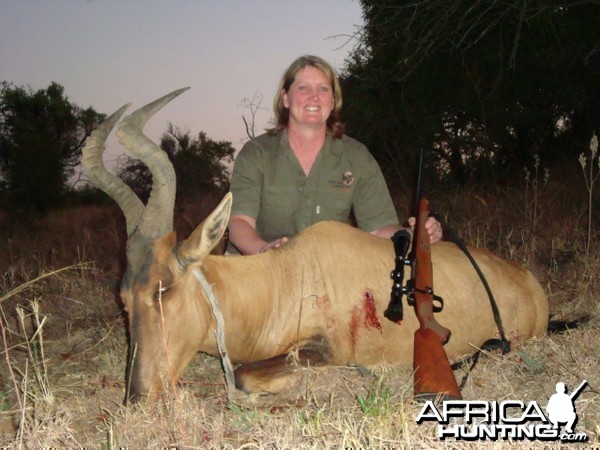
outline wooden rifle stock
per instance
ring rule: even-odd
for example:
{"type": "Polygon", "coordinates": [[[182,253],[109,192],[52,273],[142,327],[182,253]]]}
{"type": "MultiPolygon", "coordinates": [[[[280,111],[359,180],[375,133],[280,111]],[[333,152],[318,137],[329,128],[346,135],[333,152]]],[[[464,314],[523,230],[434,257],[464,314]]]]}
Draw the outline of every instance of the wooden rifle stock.
{"type": "Polygon", "coordinates": [[[419,400],[451,399],[463,399],[451,368],[449,360],[443,346],[450,338],[450,331],[438,323],[433,316],[434,310],[433,277],[430,244],[430,239],[425,227],[428,216],[429,202],[424,196],[418,200],[418,211],[413,242],[412,256],[413,260],[411,277],[414,281],[414,291],[409,294],[409,303],[414,305],[415,310],[420,326],[414,333],[414,358],[413,362],[414,376],[414,397],[419,400]]]}

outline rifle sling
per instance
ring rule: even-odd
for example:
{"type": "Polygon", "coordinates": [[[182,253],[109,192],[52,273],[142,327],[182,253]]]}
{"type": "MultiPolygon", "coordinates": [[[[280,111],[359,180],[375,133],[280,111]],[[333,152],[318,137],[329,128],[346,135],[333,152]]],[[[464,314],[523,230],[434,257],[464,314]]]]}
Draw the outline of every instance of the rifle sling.
{"type": "Polygon", "coordinates": [[[495,322],[499,331],[500,338],[502,345],[503,354],[510,352],[510,343],[506,338],[498,306],[493,295],[486,279],[475,260],[462,240],[458,236],[451,226],[449,226],[438,213],[432,212],[431,214],[436,220],[442,224],[446,236],[451,242],[455,243],[468,258],[480,278],[489,298],[495,322]]]}
{"type": "Polygon", "coordinates": [[[488,295],[495,322],[499,331],[500,339],[490,339],[483,343],[480,349],[472,356],[453,365],[452,368],[455,369],[471,360],[471,365],[467,373],[464,377],[460,385],[460,389],[462,390],[467,380],[468,376],[478,361],[482,350],[489,351],[500,349],[504,355],[510,351],[510,343],[506,337],[499,310],[497,304],[486,279],[475,260],[464,243],[458,236],[454,229],[445,222],[441,215],[435,212],[429,213],[443,226],[444,232],[449,241],[453,242],[467,257],[473,266],[479,277],[488,295]]]}

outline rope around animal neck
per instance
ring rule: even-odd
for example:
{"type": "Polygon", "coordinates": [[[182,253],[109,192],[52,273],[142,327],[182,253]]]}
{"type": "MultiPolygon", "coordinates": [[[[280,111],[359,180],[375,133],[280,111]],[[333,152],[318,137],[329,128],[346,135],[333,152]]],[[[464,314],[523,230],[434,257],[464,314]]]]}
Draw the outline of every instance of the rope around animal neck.
{"type": "Polygon", "coordinates": [[[196,268],[191,271],[203,289],[209,302],[216,321],[216,325],[215,334],[218,348],[225,374],[228,400],[234,404],[237,397],[237,390],[235,386],[235,378],[233,366],[229,357],[225,343],[224,318],[219,306],[218,301],[212,289],[211,285],[207,280],[202,271],[196,268]]]}

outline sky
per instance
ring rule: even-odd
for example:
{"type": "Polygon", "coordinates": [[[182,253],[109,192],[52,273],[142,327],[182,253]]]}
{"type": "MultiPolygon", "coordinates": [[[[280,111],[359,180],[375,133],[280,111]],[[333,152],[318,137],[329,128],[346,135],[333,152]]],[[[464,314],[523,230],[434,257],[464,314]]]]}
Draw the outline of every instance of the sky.
{"type": "MultiPolygon", "coordinates": [[[[157,141],[170,123],[195,136],[203,130],[210,139],[230,141],[237,150],[247,137],[241,114],[249,118],[251,111],[243,106],[244,99],[262,99],[261,108],[256,115],[256,134],[263,131],[272,116],[272,102],[282,74],[294,59],[303,54],[314,54],[322,57],[339,71],[355,41],[350,39],[363,22],[358,0],[20,0],[0,0],[0,80],[35,90],[46,89],[53,80],[63,86],[70,102],[84,108],[91,106],[98,112],[110,114],[124,104],[132,102],[129,112],[177,88],[190,86],[189,90],[174,100],[148,122],[144,132],[157,141]]],[[[108,155],[105,159],[109,165],[123,151],[112,136],[107,143],[108,155]]]]}

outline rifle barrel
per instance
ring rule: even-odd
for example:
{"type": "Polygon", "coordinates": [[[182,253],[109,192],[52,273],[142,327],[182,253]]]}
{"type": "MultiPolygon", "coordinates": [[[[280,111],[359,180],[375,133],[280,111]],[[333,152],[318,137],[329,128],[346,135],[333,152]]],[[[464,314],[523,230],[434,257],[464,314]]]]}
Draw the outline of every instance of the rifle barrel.
{"type": "Polygon", "coordinates": [[[579,394],[588,383],[588,381],[586,380],[584,380],[569,396],[571,400],[572,400],[579,395],[579,394]]]}

